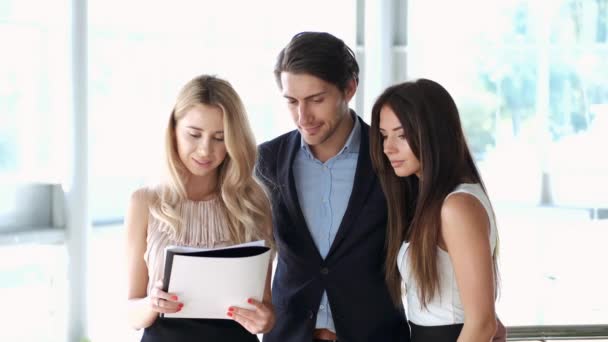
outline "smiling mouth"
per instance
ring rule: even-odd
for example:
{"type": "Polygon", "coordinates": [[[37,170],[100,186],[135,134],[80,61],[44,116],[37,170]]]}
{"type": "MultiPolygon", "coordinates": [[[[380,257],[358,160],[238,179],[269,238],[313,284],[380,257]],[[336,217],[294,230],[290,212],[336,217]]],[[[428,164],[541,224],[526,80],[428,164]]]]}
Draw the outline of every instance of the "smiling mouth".
{"type": "Polygon", "coordinates": [[[303,131],[304,131],[308,134],[313,134],[317,133],[320,129],[322,125],[316,125],[318,126],[310,127],[301,127],[303,131]]]}
{"type": "Polygon", "coordinates": [[[202,167],[206,167],[212,164],[211,160],[201,161],[199,161],[193,158],[192,160],[199,166],[202,167]]]}

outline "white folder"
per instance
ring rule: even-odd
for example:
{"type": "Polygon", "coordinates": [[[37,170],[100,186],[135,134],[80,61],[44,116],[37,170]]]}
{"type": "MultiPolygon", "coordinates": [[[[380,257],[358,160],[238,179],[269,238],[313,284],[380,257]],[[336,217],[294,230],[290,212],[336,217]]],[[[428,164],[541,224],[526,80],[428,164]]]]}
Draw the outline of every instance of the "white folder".
{"type": "Polygon", "coordinates": [[[165,274],[163,284],[165,292],[174,293],[184,305],[179,312],[162,315],[167,318],[187,318],[230,319],[227,315],[229,307],[234,306],[249,309],[255,309],[252,305],[247,303],[247,299],[252,298],[262,302],[269,263],[270,249],[266,247],[263,240],[248,243],[214,249],[209,249],[175,246],[170,246],[165,249],[165,274]]]}

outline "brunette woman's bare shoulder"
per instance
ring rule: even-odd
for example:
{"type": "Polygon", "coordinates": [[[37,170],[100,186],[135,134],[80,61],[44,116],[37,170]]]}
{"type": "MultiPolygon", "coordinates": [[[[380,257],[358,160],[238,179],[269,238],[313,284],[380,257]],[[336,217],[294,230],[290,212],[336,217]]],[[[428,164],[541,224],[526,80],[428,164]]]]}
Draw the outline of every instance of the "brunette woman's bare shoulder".
{"type": "Polygon", "coordinates": [[[449,196],[444,202],[441,209],[441,232],[444,240],[449,240],[453,236],[457,238],[466,238],[466,236],[479,234],[486,237],[489,233],[489,219],[486,211],[480,201],[473,195],[466,193],[457,193],[449,196]]]}

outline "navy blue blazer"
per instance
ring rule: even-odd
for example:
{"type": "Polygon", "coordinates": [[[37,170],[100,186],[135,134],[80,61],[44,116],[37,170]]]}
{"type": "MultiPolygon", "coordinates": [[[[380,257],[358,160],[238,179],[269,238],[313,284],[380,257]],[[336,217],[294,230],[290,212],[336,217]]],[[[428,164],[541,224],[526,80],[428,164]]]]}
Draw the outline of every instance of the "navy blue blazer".
{"type": "Polygon", "coordinates": [[[296,190],[292,166],[296,154],[301,145],[301,135],[295,130],[259,146],[259,154],[256,168],[257,176],[266,184],[271,196],[274,236],[278,252],[278,260],[272,288],[272,299],[276,315],[276,324],[272,331],[264,336],[264,342],[310,342],[315,328],[316,317],[323,291],[326,290],[339,340],[347,342],[369,341],[396,342],[409,341],[409,329],[402,307],[396,307],[392,302],[384,278],[385,244],[387,216],[386,202],[379,182],[372,169],[369,151],[369,126],[358,117],[362,126],[361,142],[354,183],[348,205],[334,241],[326,258],[322,259],[311,236],[300,207],[296,190]]]}

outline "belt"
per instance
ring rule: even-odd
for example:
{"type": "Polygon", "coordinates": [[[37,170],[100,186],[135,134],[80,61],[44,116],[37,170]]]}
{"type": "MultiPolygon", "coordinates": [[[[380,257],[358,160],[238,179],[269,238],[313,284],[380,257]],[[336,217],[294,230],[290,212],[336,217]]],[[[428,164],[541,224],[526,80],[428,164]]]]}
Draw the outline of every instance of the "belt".
{"type": "Polygon", "coordinates": [[[331,331],[327,329],[315,329],[313,333],[313,342],[338,342],[337,335],[331,331]]]}

